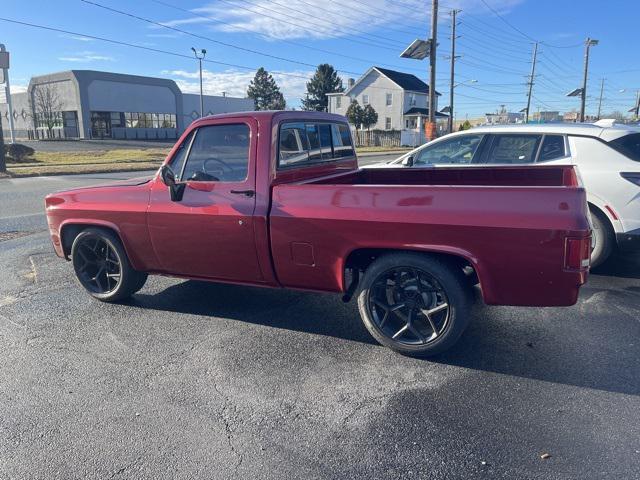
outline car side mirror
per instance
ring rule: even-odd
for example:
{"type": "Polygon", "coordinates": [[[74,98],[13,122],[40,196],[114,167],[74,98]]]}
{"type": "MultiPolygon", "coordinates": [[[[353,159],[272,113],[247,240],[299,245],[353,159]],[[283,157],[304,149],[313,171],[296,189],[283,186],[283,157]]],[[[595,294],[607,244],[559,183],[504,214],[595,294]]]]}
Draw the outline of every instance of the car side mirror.
{"type": "Polygon", "coordinates": [[[169,165],[163,165],[160,172],[161,178],[164,184],[169,188],[171,201],[177,202],[182,200],[183,195],[186,184],[182,182],[177,182],[174,172],[169,165]]]}
{"type": "Polygon", "coordinates": [[[414,159],[413,155],[411,155],[402,160],[401,164],[406,167],[413,167],[414,165],[414,159]]]}

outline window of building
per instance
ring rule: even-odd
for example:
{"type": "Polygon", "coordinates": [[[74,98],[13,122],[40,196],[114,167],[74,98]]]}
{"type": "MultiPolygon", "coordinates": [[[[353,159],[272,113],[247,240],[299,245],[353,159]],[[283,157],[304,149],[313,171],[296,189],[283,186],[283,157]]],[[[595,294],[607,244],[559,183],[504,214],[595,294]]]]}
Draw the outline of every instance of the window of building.
{"type": "Polygon", "coordinates": [[[385,129],[387,130],[391,130],[392,128],[392,120],[390,117],[386,117],[385,120],[385,129]]]}
{"type": "MultiPolygon", "coordinates": [[[[54,128],[63,126],[63,117],[62,112],[47,112],[45,113],[37,113],[35,116],[34,121],[36,128],[54,128]]],[[[16,112],[14,110],[14,118],[17,118],[16,112]]]]}
{"type": "MultiPolygon", "coordinates": [[[[177,124],[177,118],[175,114],[163,113],[126,112],[120,117],[125,119],[123,125],[129,128],[176,128],[177,124]]],[[[116,126],[114,123],[114,117],[115,111],[112,114],[112,126],[116,126]]]]}
{"type": "Polygon", "coordinates": [[[341,96],[337,96],[335,97],[336,99],[336,108],[341,108],[341,96]]]}
{"type": "Polygon", "coordinates": [[[363,105],[368,105],[369,103],[369,95],[365,94],[363,94],[362,97],[362,101],[363,105]]]}
{"type": "Polygon", "coordinates": [[[486,163],[503,164],[513,164],[530,163],[534,162],[542,136],[540,135],[530,135],[506,134],[504,135],[496,135],[493,140],[486,163]]]}
{"type": "Polygon", "coordinates": [[[63,113],[63,125],[66,127],[77,127],[77,112],[75,111],[66,111],[64,112],[63,113]]]}
{"type": "Polygon", "coordinates": [[[122,114],[119,112],[111,112],[110,115],[111,126],[114,127],[122,127],[123,125],[122,118],[122,114]]]}
{"type": "Polygon", "coordinates": [[[307,163],[311,164],[333,160],[354,155],[349,127],[345,124],[325,123],[313,123],[293,122],[282,124],[280,128],[279,141],[279,167],[285,167],[307,163]]]}
{"type": "Polygon", "coordinates": [[[538,162],[542,162],[549,161],[565,157],[566,156],[565,149],[565,144],[564,137],[560,135],[545,135],[540,153],[539,155],[538,162]]]}
{"type": "Polygon", "coordinates": [[[410,106],[414,106],[417,104],[416,95],[413,93],[412,92],[409,96],[409,104],[410,106]]]}
{"type": "Polygon", "coordinates": [[[195,134],[181,178],[186,180],[197,181],[239,182],[246,179],[248,170],[250,138],[250,128],[245,124],[230,124],[228,125],[216,125],[200,127],[195,134]]]}
{"type": "Polygon", "coordinates": [[[387,93],[386,96],[386,106],[392,106],[392,101],[393,97],[392,93],[387,93]]]}

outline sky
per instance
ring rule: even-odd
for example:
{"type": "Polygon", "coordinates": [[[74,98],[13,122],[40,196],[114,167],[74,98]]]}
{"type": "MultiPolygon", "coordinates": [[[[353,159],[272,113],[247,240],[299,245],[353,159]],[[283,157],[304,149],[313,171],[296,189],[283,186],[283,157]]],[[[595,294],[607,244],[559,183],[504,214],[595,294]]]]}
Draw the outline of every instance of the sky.
{"type": "MultiPolygon", "coordinates": [[[[290,107],[299,107],[309,78],[319,63],[331,63],[345,83],[349,77],[357,78],[374,65],[414,74],[427,81],[429,62],[399,58],[400,52],[416,38],[426,38],[430,33],[431,0],[114,0],[3,0],[0,12],[0,40],[11,53],[10,78],[13,92],[25,90],[31,76],[73,69],[88,69],[173,78],[184,92],[199,92],[198,65],[190,48],[205,49],[204,93],[243,96],[258,66],[272,72],[290,107]],[[46,29],[17,23],[37,25],[46,29]]],[[[510,111],[518,111],[526,106],[527,81],[531,70],[533,42],[539,42],[531,110],[579,110],[579,98],[565,97],[567,92],[581,86],[586,37],[600,40],[591,50],[586,114],[596,114],[603,77],[602,112],[626,111],[634,105],[636,92],[640,87],[640,57],[637,38],[640,0],[443,0],[439,8],[436,89],[443,94],[439,102],[440,108],[448,104],[451,39],[451,9],[460,9],[457,27],[455,109],[456,118],[474,118],[504,106],[510,111]]]]}

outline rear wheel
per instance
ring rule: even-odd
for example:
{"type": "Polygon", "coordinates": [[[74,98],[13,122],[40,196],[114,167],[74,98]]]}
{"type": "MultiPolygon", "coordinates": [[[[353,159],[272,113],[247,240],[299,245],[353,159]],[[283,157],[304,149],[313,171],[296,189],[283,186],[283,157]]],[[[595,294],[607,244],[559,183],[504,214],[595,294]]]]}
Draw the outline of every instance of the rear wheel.
{"type": "Polygon", "coordinates": [[[467,283],[463,275],[457,269],[445,262],[422,254],[400,253],[386,255],[375,261],[367,270],[362,281],[362,289],[358,298],[360,314],[367,329],[378,342],[401,353],[414,356],[428,356],[443,352],[456,342],[468,324],[470,311],[470,298],[467,283]]]}
{"type": "Polygon", "coordinates": [[[74,240],[71,251],[72,263],[78,280],[88,293],[99,300],[106,302],[115,302],[127,298],[142,288],[147,278],[147,274],[133,269],[118,237],[110,231],[96,228],[91,228],[80,232],[74,240]]]}
{"type": "Polygon", "coordinates": [[[602,264],[609,257],[613,250],[615,239],[614,233],[607,219],[603,217],[603,214],[592,207],[590,210],[593,228],[593,243],[591,257],[591,268],[596,267],[602,264]]]}

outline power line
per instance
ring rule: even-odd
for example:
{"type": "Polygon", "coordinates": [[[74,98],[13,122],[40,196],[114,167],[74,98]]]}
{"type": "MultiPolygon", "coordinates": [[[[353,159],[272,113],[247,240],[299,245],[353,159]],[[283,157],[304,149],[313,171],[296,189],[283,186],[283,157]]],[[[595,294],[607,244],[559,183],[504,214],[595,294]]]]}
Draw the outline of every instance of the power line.
{"type": "MultiPolygon", "coordinates": [[[[383,63],[370,59],[356,57],[335,52],[321,48],[308,45],[285,39],[279,39],[279,41],[299,47],[345,58],[369,64],[375,64],[395,68],[404,68],[405,70],[422,71],[422,69],[401,67],[397,65],[383,63]]],[[[201,14],[161,0],[148,0],[154,3],[178,10],[191,15],[229,26],[252,33],[256,33],[267,39],[271,39],[274,38],[264,34],[258,33],[251,29],[237,24],[220,20],[216,18],[201,14]]]]}
{"type": "MultiPolygon", "coordinates": [[[[393,50],[393,43],[402,47],[402,43],[397,40],[372,34],[354,27],[350,27],[350,29],[335,28],[335,26],[332,22],[324,21],[327,25],[323,25],[315,21],[309,20],[308,12],[304,12],[290,7],[290,6],[280,3],[274,0],[270,0],[270,3],[283,7],[290,11],[296,12],[306,16],[305,22],[325,29],[328,27],[332,27],[336,30],[351,36],[354,31],[359,33],[361,38],[365,38],[364,35],[379,38],[386,42],[390,42],[385,48],[393,50]]],[[[290,15],[286,13],[263,6],[255,3],[255,7],[280,15],[300,21],[300,17],[290,15]]],[[[247,10],[252,11],[260,15],[265,15],[261,12],[256,12],[254,10],[239,6],[238,4],[225,0],[219,0],[229,4],[247,10]]],[[[295,25],[299,28],[305,28],[304,26],[297,24],[295,25]]],[[[280,21],[282,20],[276,17],[270,17],[280,21]]],[[[379,40],[372,40],[374,41],[379,43],[379,40]]],[[[367,38],[366,40],[373,41],[367,38]]]]}

